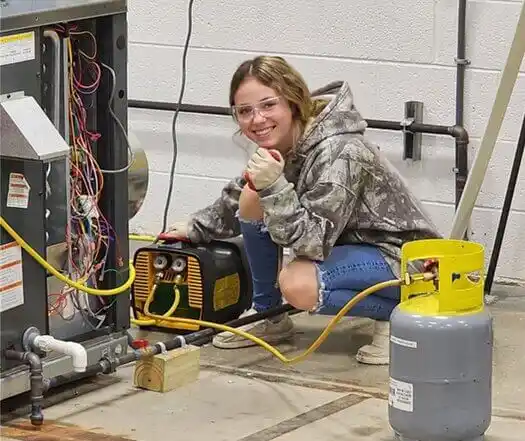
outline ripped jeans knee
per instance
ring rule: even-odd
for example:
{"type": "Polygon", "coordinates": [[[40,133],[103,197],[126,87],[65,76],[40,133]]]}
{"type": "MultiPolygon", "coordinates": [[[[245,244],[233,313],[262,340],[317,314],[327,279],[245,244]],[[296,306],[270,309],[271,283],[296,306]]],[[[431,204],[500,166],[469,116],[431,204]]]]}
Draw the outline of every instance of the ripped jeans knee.
{"type": "MultiPolygon", "coordinates": [[[[344,245],[335,247],[328,259],[322,262],[316,262],[319,290],[319,298],[317,306],[311,312],[316,314],[327,315],[336,315],[353,298],[363,290],[375,284],[389,280],[395,279],[394,273],[377,247],[366,245],[344,245]]],[[[400,299],[400,287],[392,286],[381,290],[364,298],[351,308],[345,315],[350,316],[357,316],[370,318],[376,320],[389,320],[390,316],[400,299]]]]}
{"type": "MultiPolygon", "coordinates": [[[[335,315],[353,298],[361,291],[375,284],[396,278],[394,274],[378,248],[366,245],[344,245],[335,247],[328,259],[322,262],[314,262],[317,272],[319,291],[318,305],[310,312],[323,315],[335,315]]],[[[279,246],[273,242],[264,221],[243,218],[238,210],[236,215],[239,220],[241,232],[252,276],[253,286],[253,308],[259,312],[282,305],[282,294],[277,285],[279,266],[279,246]]],[[[366,317],[376,320],[389,320],[390,316],[400,299],[400,288],[392,285],[362,299],[345,315],[366,317]]]]}

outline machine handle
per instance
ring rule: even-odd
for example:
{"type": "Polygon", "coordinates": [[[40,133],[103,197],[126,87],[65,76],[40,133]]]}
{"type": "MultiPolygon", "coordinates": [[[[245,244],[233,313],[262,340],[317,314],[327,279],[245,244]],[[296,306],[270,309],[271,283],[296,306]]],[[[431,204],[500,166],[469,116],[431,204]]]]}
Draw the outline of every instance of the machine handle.
{"type": "Polygon", "coordinates": [[[172,236],[166,233],[162,233],[157,236],[158,241],[159,240],[163,240],[162,241],[171,243],[176,242],[192,243],[191,242],[190,238],[172,236]]]}

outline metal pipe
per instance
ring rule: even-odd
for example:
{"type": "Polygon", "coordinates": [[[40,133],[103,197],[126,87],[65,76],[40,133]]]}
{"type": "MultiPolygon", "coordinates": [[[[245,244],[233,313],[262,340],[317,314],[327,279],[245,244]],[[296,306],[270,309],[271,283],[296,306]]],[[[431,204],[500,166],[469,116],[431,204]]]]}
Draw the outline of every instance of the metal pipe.
{"type": "MultiPolygon", "coordinates": [[[[459,0],[458,9],[457,49],[457,54],[455,60],[457,68],[456,79],[456,117],[455,122],[457,126],[463,127],[464,104],[465,70],[469,62],[466,58],[466,14],[467,0],[459,0]]],[[[459,204],[468,176],[468,145],[456,138],[455,155],[455,166],[456,180],[455,203],[456,209],[459,204]]]]}
{"type": "Polygon", "coordinates": [[[109,361],[104,359],[97,363],[90,365],[86,368],[86,371],[81,373],[73,372],[48,379],[44,379],[44,393],[51,389],[59,387],[70,383],[76,381],[92,377],[100,373],[102,373],[110,370],[109,361]]]}
{"type": "MultiPolygon", "coordinates": [[[[188,104],[181,103],[180,108],[180,112],[206,114],[220,116],[232,116],[231,110],[228,107],[204,105],[188,104]]],[[[177,103],[140,100],[128,100],[128,108],[134,108],[148,110],[170,111],[175,112],[179,107],[177,103]]]]}
{"type": "MultiPolygon", "coordinates": [[[[460,95],[458,108],[461,107],[461,111],[457,111],[456,117],[462,123],[457,123],[453,126],[446,126],[420,123],[414,122],[407,124],[403,122],[387,120],[366,119],[368,128],[384,130],[407,131],[414,133],[421,133],[452,136],[455,140],[455,148],[456,152],[455,167],[456,176],[455,185],[456,188],[455,193],[456,206],[458,205],[466,183],[468,175],[468,151],[469,137],[466,129],[462,126],[463,116],[463,100],[464,78],[463,73],[458,76],[459,80],[457,96],[460,95]]],[[[181,104],[179,112],[205,114],[219,116],[231,116],[231,110],[227,107],[202,105],[188,104],[181,104]]],[[[176,103],[139,100],[128,100],[128,108],[134,108],[148,110],[168,111],[175,112],[179,107],[176,103]]],[[[462,39],[462,45],[464,45],[464,39],[462,39]]]]}
{"type": "Polygon", "coordinates": [[[490,294],[492,287],[503,240],[507,223],[518,178],[522,159],[524,155],[525,147],[525,115],[524,115],[519,138],[510,175],[500,219],[495,239],[494,247],[492,252],[486,277],[484,290],[486,295],[490,294]]]}
{"type": "MultiPolygon", "coordinates": [[[[369,128],[376,129],[401,131],[406,130],[415,133],[421,133],[447,135],[455,138],[459,138],[468,143],[468,135],[465,129],[459,126],[447,126],[419,123],[414,122],[409,124],[397,121],[384,120],[366,119],[369,128]]],[[[181,104],[179,112],[205,114],[219,116],[231,116],[231,111],[228,107],[188,104],[181,104]]],[[[169,111],[173,112],[176,111],[178,107],[176,103],[139,100],[128,100],[128,107],[147,110],[169,111]]]]}
{"type": "Polygon", "coordinates": [[[30,385],[31,409],[30,420],[33,425],[38,426],[42,425],[44,419],[42,411],[42,404],[44,388],[43,373],[42,363],[40,357],[33,352],[22,352],[14,350],[6,350],[4,354],[6,359],[19,361],[28,364],[30,368],[30,385]]]}

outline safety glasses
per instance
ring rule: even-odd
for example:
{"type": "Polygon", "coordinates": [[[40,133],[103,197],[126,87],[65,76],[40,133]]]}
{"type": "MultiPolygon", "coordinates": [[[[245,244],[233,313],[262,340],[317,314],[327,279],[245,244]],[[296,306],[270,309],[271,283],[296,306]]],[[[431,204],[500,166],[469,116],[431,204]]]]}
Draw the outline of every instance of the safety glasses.
{"type": "Polygon", "coordinates": [[[258,112],[261,116],[265,117],[271,116],[272,112],[276,110],[280,102],[281,98],[278,96],[265,99],[255,104],[232,106],[232,113],[235,119],[240,123],[246,123],[251,121],[255,116],[255,112],[258,112]]]}

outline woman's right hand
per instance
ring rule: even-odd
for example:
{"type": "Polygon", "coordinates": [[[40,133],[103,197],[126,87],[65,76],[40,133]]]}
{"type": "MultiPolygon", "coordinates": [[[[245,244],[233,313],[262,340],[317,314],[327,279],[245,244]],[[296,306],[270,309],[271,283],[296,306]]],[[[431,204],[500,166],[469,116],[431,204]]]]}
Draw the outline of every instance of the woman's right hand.
{"type": "Polygon", "coordinates": [[[187,221],[179,221],[171,225],[168,229],[163,235],[163,236],[171,238],[176,239],[187,241],[189,240],[188,232],[189,228],[187,221]]]}

